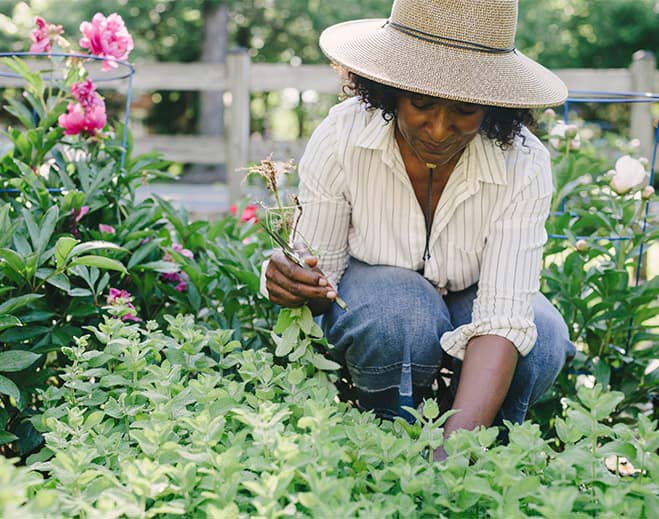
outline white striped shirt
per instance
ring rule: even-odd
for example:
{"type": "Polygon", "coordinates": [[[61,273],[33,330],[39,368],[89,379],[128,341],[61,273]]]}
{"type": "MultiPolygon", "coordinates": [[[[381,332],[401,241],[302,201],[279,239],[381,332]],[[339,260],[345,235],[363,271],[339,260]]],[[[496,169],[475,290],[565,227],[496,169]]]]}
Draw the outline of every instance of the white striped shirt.
{"type": "MultiPolygon", "coordinates": [[[[355,96],[333,107],[311,137],[299,165],[299,197],[304,209],[297,231],[319,256],[319,266],[333,285],[337,286],[346,267],[348,254],[367,264],[395,266],[419,271],[443,294],[447,291],[458,291],[478,282],[478,293],[473,308],[471,322],[441,336],[441,347],[449,355],[462,359],[468,341],[474,336],[495,335],[510,339],[522,356],[529,353],[537,339],[531,300],[538,291],[543,246],[547,238],[544,225],[549,213],[552,191],[552,179],[549,153],[540,140],[523,127],[524,145],[518,136],[508,150],[502,150],[491,140],[479,134],[468,145],[448,180],[434,214],[429,243],[431,258],[423,264],[426,237],[425,220],[394,137],[394,122],[385,123],[379,110],[367,111],[355,96]]],[[[265,261],[262,274],[262,293],[267,294],[265,287],[265,261]]]]}

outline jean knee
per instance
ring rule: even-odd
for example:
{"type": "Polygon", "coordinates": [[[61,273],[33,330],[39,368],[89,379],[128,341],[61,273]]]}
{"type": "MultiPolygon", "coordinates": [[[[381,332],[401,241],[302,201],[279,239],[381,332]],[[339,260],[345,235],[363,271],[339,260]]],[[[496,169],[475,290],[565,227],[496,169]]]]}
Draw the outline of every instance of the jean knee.
{"type": "Polygon", "coordinates": [[[551,386],[556,379],[568,359],[574,356],[575,348],[569,337],[569,331],[563,318],[556,308],[544,297],[540,295],[543,300],[534,306],[535,316],[535,323],[538,337],[533,348],[529,353],[520,363],[526,366],[526,379],[534,384],[530,396],[530,404],[538,400],[551,386]]]}
{"type": "MultiPolygon", "coordinates": [[[[376,287],[367,287],[371,290],[363,297],[357,297],[354,284],[348,291],[351,295],[348,312],[337,314],[327,332],[328,340],[339,347],[343,354],[342,362],[346,364],[356,385],[367,390],[380,390],[398,385],[406,351],[408,350],[414,384],[430,384],[441,361],[441,350],[439,339],[444,332],[452,329],[448,311],[441,297],[430,283],[414,271],[387,267],[372,267],[376,269],[386,269],[390,274],[388,282],[376,287]]],[[[363,276],[358,283],[365,281],[363,276]]]]}

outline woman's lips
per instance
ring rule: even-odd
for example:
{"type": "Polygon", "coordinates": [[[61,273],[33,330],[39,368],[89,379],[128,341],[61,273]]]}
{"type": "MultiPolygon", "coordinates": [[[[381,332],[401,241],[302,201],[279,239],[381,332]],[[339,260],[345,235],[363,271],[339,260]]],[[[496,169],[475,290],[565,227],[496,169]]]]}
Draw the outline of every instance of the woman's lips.
{"type": "Polygon", "coordinates": [[[419,141],[424,150],[431,154],[436,155],[444,155],[450,150],[451,146],[436,146],[426,143],[422,141],[419,141]]]}

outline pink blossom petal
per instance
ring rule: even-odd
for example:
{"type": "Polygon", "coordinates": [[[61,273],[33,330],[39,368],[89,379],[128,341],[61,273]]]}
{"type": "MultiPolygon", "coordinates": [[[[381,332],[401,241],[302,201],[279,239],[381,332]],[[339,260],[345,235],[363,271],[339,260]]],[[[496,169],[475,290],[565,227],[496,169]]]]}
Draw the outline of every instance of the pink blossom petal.
{"type": "Polygon", "coordinates": [[[99,224],[99,228],[100,232],[111,234],[116,234],[116,232],[115,228],[109,225],[105,224],[99,224]]]}

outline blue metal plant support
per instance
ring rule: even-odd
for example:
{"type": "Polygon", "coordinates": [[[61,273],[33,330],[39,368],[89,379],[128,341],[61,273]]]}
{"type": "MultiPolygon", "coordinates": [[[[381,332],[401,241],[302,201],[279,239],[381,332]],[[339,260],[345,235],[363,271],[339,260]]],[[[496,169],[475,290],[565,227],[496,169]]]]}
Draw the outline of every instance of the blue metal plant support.
{"type": "MultiPolygon", "coordinates": [[[[127,139],[127,131],[129,120],[132,95],[132,82],[135,71],[134,66],[129,62],[113,60],[118,66],[111,71],[101,72],[93,76],[89,75],[93,82],[98,85],[115,83],[121,81],[127,81],[126,92],[126,99],[124,111],[124,129],[122,137],[122,149],[120,163],[120,167],[123,172],[125,160],[127,139]]],[[[112,61],[108,58],[85,54],[54,52],[0,52],[0,58],[45,58],[49,59],[50,68],[44,72],[44,80],[56,85],[62,79],[55,76],[56,72],[63,70],[62,61],[68,59],[78,59],[84,62],[101,62],[112,61]]],[[[22,80],[22,76],[12,71],[0,70],[0,77],[22,80]]],[[[18,194],[20,190],[12,188],[0,188],[0,193],[18,194]]],[[[52,193],[61,193],[63,188],[49,188],[48,191],[52,193]]],[[[37,114],[33,112],[33,117],[37,123],[37,114]]]]}
{"type": "MultiPolygon", "coordinates": [[[[659,102],[659,94],[632,92],[623,93],[600,91],[579,91],[570,91],[567,101],[564,103],[563,118],[566,124],[569,122],[569,109],[571,103],[650,103],[659,102]]],[[[650,172],[649,185],[653,185],[659,138],[659,124],[656,124],[652,155],[650,163],[650,172]]],[[[598,237],[586,236],[576,236],[577,239],[592,239],[612,241],[622,241],[629,240],[629,237],[619,236],[598,237]]],[[[636,271],[636,286],[639,282],[644,248],[644,244],[641,242],[636,271]]],[[[633,318],[629,325],[625,349],[626,356],[630,347],[633,322],[633,318]]],[[[646,232],[649,209],[649,204],[646,204],[642,225],[642,233],[646,232]]],[[[568,239],[567,235],[549,234],[549,238],[556,239],[568,239]]],[[[561,202],[560,211],[554,214],[560,215],[565,212],[565,197],[561,202]]]]}

